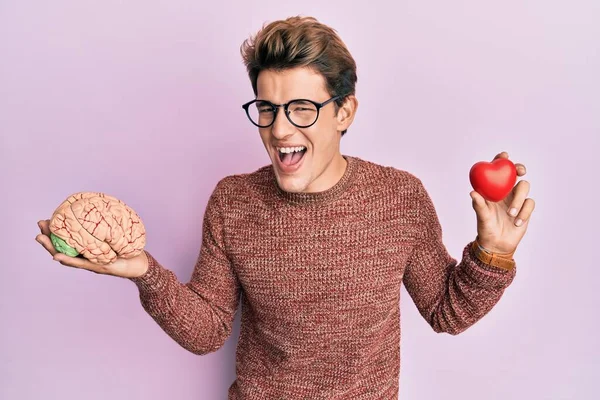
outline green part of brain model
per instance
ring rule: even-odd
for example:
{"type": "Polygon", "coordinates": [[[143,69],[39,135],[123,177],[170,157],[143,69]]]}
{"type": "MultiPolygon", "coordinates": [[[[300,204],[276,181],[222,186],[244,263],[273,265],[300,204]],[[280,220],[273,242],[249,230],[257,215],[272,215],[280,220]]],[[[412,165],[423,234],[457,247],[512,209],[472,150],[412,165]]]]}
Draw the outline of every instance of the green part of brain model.
{"type": "Polygon", "coordinates": [[[75,257],[79,255],[79,254],[76,249],[75,249],[67,244],[63,239],[57,236],[53,233],[50,233],[50,237],[53,245],[56,250],[67,255],[71,257],[75,257]]]}

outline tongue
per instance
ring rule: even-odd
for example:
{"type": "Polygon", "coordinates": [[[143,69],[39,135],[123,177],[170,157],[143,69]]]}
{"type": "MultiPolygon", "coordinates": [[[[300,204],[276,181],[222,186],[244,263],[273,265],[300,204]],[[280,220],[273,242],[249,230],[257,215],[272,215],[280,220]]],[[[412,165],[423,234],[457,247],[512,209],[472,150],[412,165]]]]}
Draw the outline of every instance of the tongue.
{"type": "Polygon", "coordinates": [[[305,152],[295,152],[291,153],[286,153],[284,154],[282,159],[282,163],[288,166],[296,164],[302,157],[304,153],[305,152]]]}

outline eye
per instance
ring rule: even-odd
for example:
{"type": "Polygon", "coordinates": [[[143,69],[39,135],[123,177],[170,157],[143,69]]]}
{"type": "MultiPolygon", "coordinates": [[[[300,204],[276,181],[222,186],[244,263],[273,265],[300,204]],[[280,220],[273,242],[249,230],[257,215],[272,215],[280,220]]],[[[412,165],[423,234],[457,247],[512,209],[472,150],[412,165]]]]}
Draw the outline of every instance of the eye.
{"type": "Polygon", "coordinates": [[[290,110],[293,112],[300,112],[305,113],[312,112],[316,112],[316,107],[312,103],[305,101],[299,101],[292,104],[291,103],[290,110]]]}
{"type": "Polygon", "coordinates": [[[270,103],[266,102],[256,102],[255,104],[257,109],[259,113],[264,113],[273,112],[273,107],[270,103]]]}

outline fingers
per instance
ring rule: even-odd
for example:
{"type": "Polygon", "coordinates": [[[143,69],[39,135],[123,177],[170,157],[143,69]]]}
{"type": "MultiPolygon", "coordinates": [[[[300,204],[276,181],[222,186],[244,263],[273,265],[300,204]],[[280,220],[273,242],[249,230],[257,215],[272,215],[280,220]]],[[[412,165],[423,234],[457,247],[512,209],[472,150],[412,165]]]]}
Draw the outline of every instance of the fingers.
{"type": "Polygon", "coordinates": [[[485,213],[490,210],[488,210],[488,205],[485,199],[479,193],[474,190],[473,189],[470,193],[470,194],[472,201],[472,206],[473,208],[476,212],[478,218],[485,218],[485,213]]]}
{"type": "Polygon", "coordinates": [[[40,232],[47,236],[50,236],[50,231],[49,226],[50,220],[42,220],[38,221],[38,227],[40,228],[40,232]]]}
{"type": "Polygon", "coordinates": [[[518,215],[515,221],[515,226],[525,226],[528,222],[535,207],[535,203],[533,199],[527,198],[524,202],[518,215]]]}
{"type": "Polygon", "coordinates": [[[83,258],[75,257],[71,257],[59,252],[53,256],[54,260],[65,266],[82,269],[88,270],[92,272],[99,273],[105,273],[104,269],[101,265],[95,264],[83,258]]]}
{"type": "Polygon", "coordinates": [[[106,272],[106,268],[100,264],[95,264],[84,258],[76,257],[71,257],[56,250],[54,247],[50,238],[49,220],[39,220],[38,224],[41,233],[35,237],[36,241],[42,245],[53,257],[53,260],[56,261],[65,266],[76,268],[89,270],[89,271],[102,274],[106,272]]]}
{"type": "MultiPolygon", "coordinates": [[[[526,168],[524,164],[520,163],[514,163],[517,172],[517,176],[522,176],[526,174],[526,168]]],[[[508,159],[509,157],[508,153],[504,151],[503,151],[499,153],[493,158],[493,161],[500,158],[504,158],[508,159]]]]}
{"type": "Polygon", "coordinates": [[[493,161],[500,158],[508,158],[508,153],[504,151],[501,152],[497,154],[496,154],[492,161],[493,161]]]}
{"type": "Polygon", "coordinates": [[[57,252],[57,251],[54,247],[49,236],[46,235],[42,233],[36,236],[36,241],[42,245],[50,254],[54,256],[57,252]]]}
{"type": "Polygon", "coordinates": [[[507,213],[515,218],[514,222],[516,226],[520,226],[528,220],[535,207],[535,203],[533,199],[527,198],[530,188],[529,182],[525,180],[520,180],[515,186],[513,190],[514,195],[510,203],[507,213]]]}
{"type": "Polygon", "coordinates": [[[526,174],[526,169],[524,165],[520,163],[515,163],[516,170],[517,172],[517,176],[522,176],[526,174]]]}

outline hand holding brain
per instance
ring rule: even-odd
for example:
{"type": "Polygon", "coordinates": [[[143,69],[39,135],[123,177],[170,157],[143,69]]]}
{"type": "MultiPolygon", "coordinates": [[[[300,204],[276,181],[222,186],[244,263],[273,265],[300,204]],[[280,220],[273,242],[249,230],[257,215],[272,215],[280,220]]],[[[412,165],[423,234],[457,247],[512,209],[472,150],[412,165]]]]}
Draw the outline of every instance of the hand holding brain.
{"type": "Polygon", "coordinates": [[[108,264],[114,262],[118,257],[127,259],[137,256],[142,252],[146,242],[145,229],[140,217],[129,207],[125,203],[114,197],[103,193],[91,192],[78,192],[68,197],[54,212],[50,220],[50,236],[53,245],[56,250],[72,257],[81,256],[96,264],[108,264]]]}

